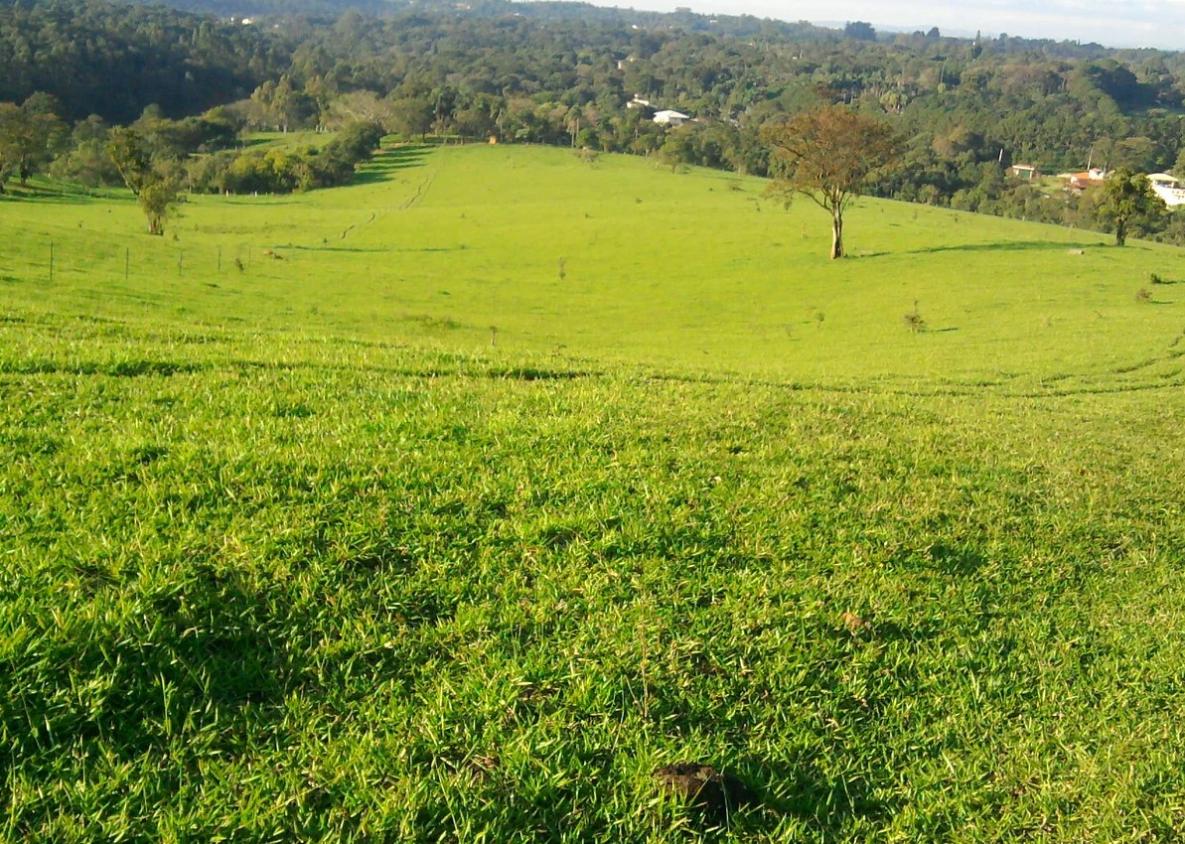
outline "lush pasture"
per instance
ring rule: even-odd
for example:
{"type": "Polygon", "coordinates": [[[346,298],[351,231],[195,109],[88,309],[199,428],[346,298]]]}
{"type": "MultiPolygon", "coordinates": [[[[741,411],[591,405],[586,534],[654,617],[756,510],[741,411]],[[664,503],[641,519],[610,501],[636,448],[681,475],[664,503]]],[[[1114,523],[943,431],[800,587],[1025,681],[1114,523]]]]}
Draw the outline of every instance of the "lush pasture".
{"type": "Polygon", "coordinates": [[[1150,271],[1171,281],[1185,278],[1179,250],[1142,244],[1123,250],[1101,247],[1102,235],[884,202],[867,202],[852,212],[849,228],[856,259],[832,265],[825,257],[829,233],[824,215],[805,200],[788,212],[764,195],[764,183],[715,172],[682,174],[630,157],[605,157],[589,166],[563,150],[471,147],[434,150],[392,150],[370,167],[357,187],[292,197],[196,197],[184,206],[164,242],[141,236],[142,215],[130,197],[87,199],[73,196],[3,203],[0,213],[9,244],[0,260],[7,300],[15,305],[119,319],[260,330],[387,342],[429,341],[449,350],[503,350],[688,370],[724,371],[815,384],[886,382],[982,386],[986,381],[1020,391],[1113,382],[1116,370],[1139,366],[1138,374],[1120,380],[1150,383],[1167,371],[1158,363],[1185,326],[1173,305],[1185,301],[1185,284],[1149,287],[1150,271]],[[902,318],[916,303],[930,330],[917,338],[902,333],[902,318]],[[55,283],[48,284],[50,240],[55,250],[55,283]],[[1151,292],[1151,302],[1136,301],[1142,286],[1151,292]]]}
{"type": "Polygon", "coordinates": [[[761,183],[607,157],[590,166],[559,150],[463,148],[387,153],[353,187],[294,198],[193,198],[163,241],[138,234],[142,217],[130,198],[43,192],[0,201],[0,766],[0,835],[10,840],[566,840],[943,840],[1176,841],[1185,825],[1185,623],[1182,400],[1185,284],[1149,285],[1149,273],[1185,278],[1180,252],[1148,245],[1104,249],[1093,235],[886,203],[864,203],[849,223],[856,259],[827,263],[825,219],[805,203],[787,212],[763,197],[761,183]],[[650,772],[689,759],[735,773],[756,799],[721,818],[663,800],[650,772]],[[901,320],[916,300],[929,330],[914,335],[901,320]]]}

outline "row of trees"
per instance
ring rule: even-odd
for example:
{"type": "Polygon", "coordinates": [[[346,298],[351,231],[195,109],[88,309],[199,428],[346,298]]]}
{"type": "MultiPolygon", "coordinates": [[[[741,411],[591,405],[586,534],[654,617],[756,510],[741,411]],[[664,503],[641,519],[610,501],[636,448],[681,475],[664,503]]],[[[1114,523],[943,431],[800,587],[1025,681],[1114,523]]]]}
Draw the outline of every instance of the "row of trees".
{"type": "MultiPolygon", "coordinates": [[[[234,149],[242,129],[332,129],[365,122],[413,139],[430,133],[656,155],[673,164],[696,164],[761,175],[779,175],[787,161],[772,152],[771,133],[793,115],[838,102],[858,114],[885,121],[900,138],[892,171],[881,171],[868,190],[881,196],[1078,225],[1099,225],[1094,202],[1008,180],[1003,173],[1010,162],[1024,160],[1049,168],[1081,168],[1087,160],[1140,172],[1185,165],[1178,114],[1185,101],[1185,56],[1009,38],[951,40],[936,31],[888,35],[854,23],[845,32],[739,17],[656,14],[570,5],[479,0],[464,11],[401,1],[370,4],[373,15],[345,9],[346,0],[261,0],[266,18],[247,25],[157,7],[131,10],[99,0],[48,0],[0,7],[0,100],[13,100],[0,115],[0,179],[25,178],[39,168],[92,184],[120,179],[107,152],[108,121],[127,123],[185,165],[182,181],[191,190],[292,190],[335,182],[343,171],[338,154],[323,159],[310,150],[251,152],[234,149]],[[695,115],[697,121],[676,129],[659,126],[626,103],[636,94],[695,115]],[[30,94],[39,88],[57,97],[53,108],[30,94]],[[140,114],[145,100],[166,106],[140,114]]],[[[189,10],[225,9],[213,0],[176,0],[189,10]]],[[[1165,237],[1182,227],[1162,225],[1165,237]]]]}
{"type": "MultiPolygon", "coordinates": [[[[1092,150],[1100,163],[1142,170],[1165,169],[1175,162],[1183,145],[1175,113],[1185,105],[1185,56],[1009,38],[963,40],[942,37],[937,31],[887,36],[854,24],[844,32],[730,16],[663,15],[569,5],[480,0],[467,11],[408,2],[374,3],[387,14],[364,15],[340,2],[271,2],[263,5],[276,16],[245,25],[159,8],[131,8],[96,0],[45,0],[0,6],[0,101],[21,101],[38,89],[56,95],[70,120],[95,112],[108,121],[126,123],[155,101],[174,117],[241,100],[251,124],[287,128],[327,126],[340,119],[343,99],[367,94],[410,134],[434,132],[548,143],[571,141],[599,150],[652,152],[665,138],[630,121],[624,105],[635,93],[701,118],[737,127],[742,143],[772,118],[830,101],[882,115],[913,140],[902,180],[916,194],[936,192],[942,201],[971,188],[964,165],[1005,158],[1056,169],[1081,167],[1092,150]]],[[[226,12],[215,0],[184,0],[185,8],[226,12]]]]}
{"type": "Polygon", "coordinates": [[[345,184],[353,177],[356,165],[370,156],[377,147],[384,133],[382,127],[372,122],[354,122],[346,125],[324,146],[294,150],[274,148],[263,151],[241,151],[204,156],[195,160],[187,171],[187,187],[195,192],[218,193],[290,193],[345,184]]]}
{"type": "Polygon", "coordinates": [[[145,213],[150,234],[162,235],[168,213],[181,191],[245,193],[285,193],[344,184],[353,176],[356,166],[376,149],[385,131],[376,122],[354,121],[342,125],[326,143],[301,150],[271,149],[257,152],[241,146],[241,134],[247,122],[233,109],[217,107],[197,116],[173,121],[153,106],[128,126],[109,126],[95,114],[71,126],[57,114],[62,106],[51,96],[37,92],[20,105],[0,102],[0,194],[14,178],[24,186],[32,176],[42,173],[92,186],[124,185],[134,193],[145,213]]]}
{"type": "MultiPolygon", "coordinates": [[[[128,127],[108,127],[95,115],[70,128],[58,115],[53,97],[38,93],[19,105],[0,102],[0,191],[12,176],[24,181],[42,169],[93,184],[121,182],[136,195],[146,215],[150,234],[162,234],[168,211],[180,191],[282,193],[343,184],[351,178],[357,165],[378,146],[392,113],[372,96],[350,96],[334,106],[346,121],[327,144],[296,150],[277,147],[260,151],[238,148],[238,138],[248,119],[233,109],[218,107],[196,117],[173,121],[152,107],[128,127]]],[[[745,148],[746,160],[735,159],[735,128],[719,124],[668,133],[660,151],[675,163],[689,157],[709,166],[758,167],[774,175],[772,190],[786,198],[804,194],[830,214],[833,238],[831,258],[844,255],[844,213],[854,197],[889,182],[903,165],[904,138],[885,121],[843,106],[828,106],[765,124],[759,137],[745,148]]],[[[1164,225],[1166,213],[1143,176],[1121,167],[1108,181],[1095,202],[1096,220],[1114,231],[1120,246],[1132,227],[1143,233],[1164,225]]],[[[988,167],[982,180],[1002,180],[998,168],[988,167]]]]}
{"type": "Polygon", "coordinates": [[[9,102],[0,102],[0,193],[4,192],[5,183],[16,177],[24,185],[31,176],[45,168],[58,152],[64,149],[69,140],[69,128],[57,115],[58,109],[53,97],[38,93],[30,96],[20,105],[9,102]]]}

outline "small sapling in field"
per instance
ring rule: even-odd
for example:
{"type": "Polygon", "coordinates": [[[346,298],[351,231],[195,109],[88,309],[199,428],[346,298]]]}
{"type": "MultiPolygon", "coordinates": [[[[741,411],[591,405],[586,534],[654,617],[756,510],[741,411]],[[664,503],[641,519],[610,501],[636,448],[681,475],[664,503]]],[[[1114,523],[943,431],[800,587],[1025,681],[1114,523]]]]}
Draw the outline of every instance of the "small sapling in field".
{"type": "Polygon", "coordinates": [[[926,330],[926,322],[920,313],[917,300],[915,300],[913,310],[903,315],[903,320],[906,326],[915,334],[926,330]]]}

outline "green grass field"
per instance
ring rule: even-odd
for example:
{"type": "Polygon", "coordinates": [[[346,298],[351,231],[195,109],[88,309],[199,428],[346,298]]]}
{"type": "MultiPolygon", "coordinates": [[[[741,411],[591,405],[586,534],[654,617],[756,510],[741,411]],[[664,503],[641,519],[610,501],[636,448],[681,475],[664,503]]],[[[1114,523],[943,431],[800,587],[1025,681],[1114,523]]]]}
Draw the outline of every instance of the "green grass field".
{"type": "Polygon", "coordinates": [[[606,155],[590,166],[564,150],[505,147],[388,149],[349,187],[289,197],[191,197],[160,238],[149,238],[132,197],[43,184],[0,200],[0,836],[11,841],[921,841],[1178,841],[1185,826],[1185,438],[1185,254],[1156,244],[1109,248],[1097,234],[868,200],[849,216],[850,260],[828,262],[826,216],[805,202],[783,210],[757,181],[606,155]],[[662,794],[651,772],[679,761],[702,761],[741,779],[754,798],[724,815],[693,810],[662,794]],[[928,330],[915,334],[902,319],[916,304],[928,330]]]}

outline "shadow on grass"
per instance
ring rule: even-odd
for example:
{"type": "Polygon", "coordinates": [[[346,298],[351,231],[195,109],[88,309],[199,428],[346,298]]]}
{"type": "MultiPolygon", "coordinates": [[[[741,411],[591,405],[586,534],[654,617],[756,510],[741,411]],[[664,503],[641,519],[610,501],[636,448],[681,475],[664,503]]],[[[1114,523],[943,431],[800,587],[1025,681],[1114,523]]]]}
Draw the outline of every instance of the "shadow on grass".
{"type": "MultiPolygon", "coordinates": [[[[5,733],[19,737],[13,750],[18,756],[40,752],[37,732],[43,721],[61,747],[95,743],[126,759],[166,744],[173,729],[217,733],[216,744],[230,750],[242,740],[250,719],[241,714],[245,708],[274,705],[299,682],[306,669],[286,635],[295,609],[282,589],[261,587],[232,572],[198,563],[170,581],[156,581],[145,588],[133,586],[129,598],[145,608],[143,613],[106,612],[90,616],[63,629],[44,631],[40,645],[45,659],[24,667],[24,682],[9,690],[18,705],[2,708],[5,733]],[[91,687],[108,689],[99,697],[64,695],[62,690],[91,687]]],[[[122,575],[97,565],[81,562],[74,567],[81,586],[104,605],[121,590],[122,575]]]]}
{"type": "Polygon", "coordinates": [[[1101,242],[1061,242],[1039,241],[1003,241],[999,242],[937,246],[904,251],[896,254],[935,254],[949,252],[992,252],[1065,250],[1082,249],[1103,246],[1101,242]]]}
{"type": "Polygon", "coordinates": [[[54,188],[36,185],[23,187],[9,186],[0,196],[0,202],[26,202],[42,204],[61,204],[76,205],[89,204],[100,201],[105,202],[117,201],[121,199],[131,199],[130,193],[126,198],[113,193],[95,193],[83,187],[66,185],[59,188],[54,188]]]}
{"type": "Polygon", "coordinates": [[[20,375],[73,375],[77,376],[96,375],[125,378],[146,377],[165,377],[196,372],[206,368],[200,364],[146,359],[131,359],[111,361],[97,361],[60,362],[49,359],[27,359],[12,361],[0,360],[0,373],[20,375]]]}
{"type": "Polygon", "coordinates": [[[399,250],[382,247],[355,247],[333,246],[327,245],[313,246],[294,245],[286,248],[298,251],[327,252],[358,253],[392,253],[399,250]]]}
{"type": "Polygon", "coordinates": [[[823,836],[823,840],[837,840],[855,823],[876,823],[890,816],[894,810],[893,806],[877,798],[872,784],[861,778],[852,777],[837,779],[811,767],[805,769],[776,766],[759,771],[750,779],[762,805],[776,813],[796,816],[823,836]],[[772,787],[775,783],[783,787],[790,782],[790,797],[779,799],[772,796],[772,787]]]}
{"type": "Polygon", "coordinates": [[[425,158],[433,151],[431,146],[420,144],[408,144],[381,150],[362,166],[353,179],[353,184],[371,184],[390,180],[392,176],[400,171],[423,166],[425,158]]]}

